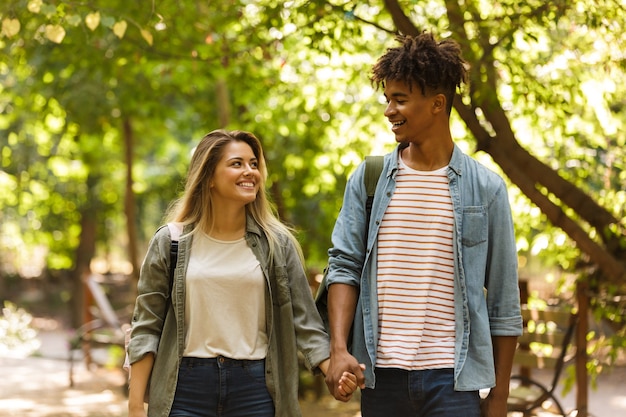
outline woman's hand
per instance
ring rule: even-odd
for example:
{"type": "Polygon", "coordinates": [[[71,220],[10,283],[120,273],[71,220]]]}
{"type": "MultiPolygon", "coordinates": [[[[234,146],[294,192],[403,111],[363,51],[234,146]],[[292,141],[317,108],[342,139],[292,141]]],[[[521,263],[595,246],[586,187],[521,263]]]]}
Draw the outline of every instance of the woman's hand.
{"type": "MultiPolygon", "coordinates": [[[[358,387],[356,375],[350,372],[345,371],[342,375],[339,381],[338,385],[338,389],[342,396],[346,397],[350,399],[352,394],[356,389],[358,387]]],[[[362,369],[364,369],[364,365],[362,365],[362,369]]]]}

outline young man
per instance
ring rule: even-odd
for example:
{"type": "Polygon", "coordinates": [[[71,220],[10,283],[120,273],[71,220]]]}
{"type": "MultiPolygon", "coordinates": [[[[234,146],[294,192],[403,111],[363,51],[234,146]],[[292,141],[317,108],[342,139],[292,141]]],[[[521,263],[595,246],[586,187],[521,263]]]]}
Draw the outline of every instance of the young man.
{"type": "Polygon", "coordinates": [[[506,187],[502,179],[466,155],[454,144],[448,123],[456,90],[467,79],[467,70],[458,45],[451,41],[437,42],[431,34],[424,33],[416,37],[400,37],[401,46],[388,50],[373,67],[372,81],[383,88],[388,104],[384,113],[399,145],[391,154],[386,154],[368,225],[365,206],[364,165],[359,166],[348,182],[342,207],[332,235],[333,247],[329,250],[328,303],[331,340],[331,359],[326,381],[335,398],[341,398],[336,386],[343,371],[355,373],[362,390],[362,417],[404,416],[477,417],[481,415],[480,389],[491,388],[489,395],[482,403],[482,416],[505,417],[512,361],[518,336],[522,331],[519,298],[516,245],[506,187]]]}

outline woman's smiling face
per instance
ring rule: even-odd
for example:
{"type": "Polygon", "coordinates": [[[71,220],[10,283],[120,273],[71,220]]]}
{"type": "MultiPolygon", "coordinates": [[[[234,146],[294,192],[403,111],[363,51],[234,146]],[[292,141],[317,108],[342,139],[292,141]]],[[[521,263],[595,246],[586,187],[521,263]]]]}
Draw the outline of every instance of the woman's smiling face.
{"type": "Polygon", "coordinates": [[[213,178],[211,182],[211,191],[213,199],[217,207],[224,205],[231,205],[234,203],[241,203],[242,207],[255,200],[260,186],[261,174],[258,168],[258,160],[251,147],[246,143],[242,141],[234,141],[225,146],[222,157],[216,167],[213,178]]]}

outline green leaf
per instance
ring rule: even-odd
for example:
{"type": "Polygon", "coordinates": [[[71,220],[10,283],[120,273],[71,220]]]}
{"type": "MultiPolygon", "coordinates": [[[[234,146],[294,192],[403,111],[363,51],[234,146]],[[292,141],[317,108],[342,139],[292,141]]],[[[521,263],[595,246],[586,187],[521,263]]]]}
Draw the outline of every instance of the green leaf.
{"type": "Polygon", "coordinates": [[[72,14],[65,17],[65,21],[70,25],[75,27],[81,24],[82,23],[82,19],[80,15],[74,14],[72,14]]]}

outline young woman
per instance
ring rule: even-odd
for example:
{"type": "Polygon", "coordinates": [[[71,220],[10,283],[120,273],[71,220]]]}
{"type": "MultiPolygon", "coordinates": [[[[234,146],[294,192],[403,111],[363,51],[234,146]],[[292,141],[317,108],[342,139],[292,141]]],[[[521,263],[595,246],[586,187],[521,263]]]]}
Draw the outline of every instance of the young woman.
{"type": "MultiPolygon", "coordinates": [[[[298,402],[298,350],[302,353],[307,369],[325,371],[328,365],[329,341],[315,307],[303,266],[301,249],[291,233],[274,215],[265,194],[266,166],[260,142],[252,133],[217,130],[204,137],[193,154],[184,193],[168,217],[171,222],[182,229],[172,287],[169,282],[171,236],[168,227],[161,227],[153,237],[141,269],[128,354],[132,373],[129,396],[129,417],[145,416],[144,395],[149,390],[148,416],[292,417],[301,415],[298,402]]],[[[349,394],[356,388],[356,379],[343,376],[342,389],[349,394]]]]}

